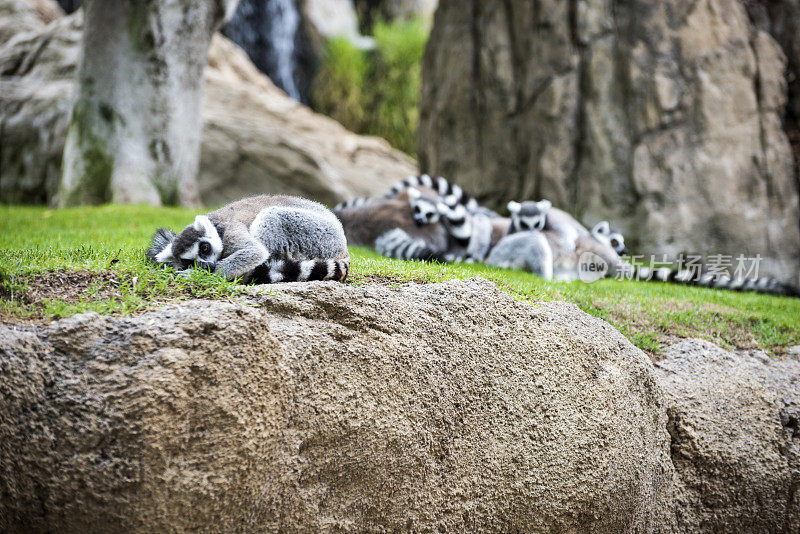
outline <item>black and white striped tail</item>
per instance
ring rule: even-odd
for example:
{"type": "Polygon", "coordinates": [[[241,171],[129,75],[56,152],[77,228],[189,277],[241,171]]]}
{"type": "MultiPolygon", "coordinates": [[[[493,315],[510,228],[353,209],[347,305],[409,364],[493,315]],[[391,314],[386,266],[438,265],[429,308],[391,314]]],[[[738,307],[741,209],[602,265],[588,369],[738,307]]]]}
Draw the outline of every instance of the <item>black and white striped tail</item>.
{"type": "Polygon", "coordinates": [[[463,248],[468,248],[473,235],[472,217],[464,206],[459,205],[452,207],[446,205],[440,204],[439,209],[440,214],[445,227],[451,237],[457,244],[463,248]]]}
{"type": "Polygon", "coordinates": [[[283,259],[281,260],[269,260],[255,269],[249,282],[259,284],[268,284],[284,282],[293,282],[334,280],[344,282],[348,276],[350,260],[293,260],[283,259]]]}
{"type": "Polygon", "coordinates": [[[372,198],[361,197],[340,203],[333,207],[332,211],[339,211],[347,209],[356,208],[360,207],[364,205],[368,204],[374,200],[372,198]]]}
{"type": "Polygon", "coordinates": [[[442,262],[446,261],[443,252],[437,250],[432,247],[422,239],[409,236],[404,230],[397,228],[384,233],[376,239],[375,246],[375,250],[382,255],[392,258],[408,260],[433,261],[437,261],[442,262]]]}
{"type": "Polygon", "coordinates": [[[751,278],[733,278],[726,274],[719,273],[708,273],[702,274],[689,269],[679,270],[666,267],[659,268],[637,267],[635,273],[635,279],[645,281],[657,281],[690,285],[694,286],[739,291],[752,291],[762,293],[800,298],[800,289],[790,284],[767,277],[751,278]]]}
{"type": "Polygon", "coordinates": [[[406,189],[413,187],[424,187],[435,190],[444,200],[450,206],[463,205],[469,210],[476,210],[479,206],[476,200],[467,193],[459,186],[448,181],[441,177],[435,179],[426,174],[418,176],[410,176],[404,180],[394,185],[385,196],[385,198],[393,198],[406,189]]]}

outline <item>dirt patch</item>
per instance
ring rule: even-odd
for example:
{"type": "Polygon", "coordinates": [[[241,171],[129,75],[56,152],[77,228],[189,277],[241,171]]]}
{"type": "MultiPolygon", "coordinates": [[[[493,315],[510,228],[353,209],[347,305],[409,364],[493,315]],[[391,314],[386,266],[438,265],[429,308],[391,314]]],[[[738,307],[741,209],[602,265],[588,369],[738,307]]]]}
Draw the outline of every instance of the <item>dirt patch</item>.
{"type": "Polygon", "coordinates": [[[61,271],[32,273],[23,277],[11,277],[0,280],[0,300],[12,305],[0,308],[0,320],[7,323],[34,322],[45,318],[45,310],[50,302],[55,301],[71,304],[88,301],[121,300],[123,296],[120,285],[133,283],[130,277],[113,271],[93,272],[85,271],[61,271]]]}
{"type": "Polygon", "coordinates": [[[347,284],[356,286],[369,285],[376,285],[384,287],[393,287],[410,282],[421,283],[425,283],[425,282],[414,280],[407,281],[389,276],[379,275],[371,275],[358,275],[352,276],[348,279],[347,284]]]}
{"type": "Polygon", "coordinates": [[[21,294],[9,296],[25,304],[34,305],[40,305],[49,300],[59,300],[65,302],[73,303],[88,299],[95,300],[102,300],[121,297],[120,284],[127,279],[125,275],[111,271],[101,272],[79,271],[56,271],[30,274],[25,280],[26,287],[21,294]]]}

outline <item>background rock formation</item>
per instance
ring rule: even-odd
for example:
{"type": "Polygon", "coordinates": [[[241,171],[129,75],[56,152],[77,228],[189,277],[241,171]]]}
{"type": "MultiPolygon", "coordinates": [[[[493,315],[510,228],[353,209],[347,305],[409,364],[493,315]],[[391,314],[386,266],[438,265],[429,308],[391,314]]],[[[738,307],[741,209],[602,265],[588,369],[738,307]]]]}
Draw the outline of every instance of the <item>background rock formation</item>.
{"type": "Polygon", "coordinates": [[[554,531],[643,532],[668,527],[673,510],[672,477],[662,393],[647,357],[607,324],[565,304],[528,305],[516,301],[484,280],[391,288],[328,283],[285,285],[251,299],[258,307],[207,301],[173,305],[129,319],[86,314],[32,329],[15,330],[0,324],[0,467],[0,530],[7,532],[135,530],[140,531],[197,531],[212,523],[217,530],[356,531],[554,531]]]}
{"type": "Polygon", "coordinates": [[[739,0],[715,0],[615,3],[603,0],[489,2],[444,0],[439,5],[424,64],[419,146],[421,170],[448,176],[494,207],[511,198],[547,198],[582,217],[588,223],[609,218],[625,231],[636,252],[678,254],[682,251],[764,256],[760,272],[796,281],[800,272],[800,218],[794,160],[780,122],[786,101],[785,56],[774,39],[754,25],[739,0]]]}
{"type": "MultiPolygon", "coordinates": [[[[220,36],[215,36],[210,49],[203,111],[204,127],[199,178],[200,198],[205,205],[219,204],[250,194],[267,192],[305,195],[330,204],[356,196],[368,196],[380,193],[415,170],[413,161],[381,140],[353,134],[334,121],[316,114],[290,99],[255,68],[242,51],[220,36]]],[[[51,201],[58,184],[62,154],[74,89],[74,76],[79,54],[81,20],[79,12],[34,32],[17,36],[0,49],[0,175],[0,199],[4,202],[44,203],[51,201]]]]}

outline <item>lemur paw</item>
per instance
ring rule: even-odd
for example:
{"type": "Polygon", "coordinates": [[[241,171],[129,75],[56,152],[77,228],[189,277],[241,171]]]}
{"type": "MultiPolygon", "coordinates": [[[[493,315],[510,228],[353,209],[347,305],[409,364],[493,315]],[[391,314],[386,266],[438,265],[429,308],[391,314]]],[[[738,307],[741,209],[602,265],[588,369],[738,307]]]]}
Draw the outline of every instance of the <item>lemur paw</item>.
{"type": "Polygon", "coordinates": [[[193,268],[187,268],[187,269],[176,272],[178,276],[185,279],[191,277],[191,276],[195,269],[193,268]]]}

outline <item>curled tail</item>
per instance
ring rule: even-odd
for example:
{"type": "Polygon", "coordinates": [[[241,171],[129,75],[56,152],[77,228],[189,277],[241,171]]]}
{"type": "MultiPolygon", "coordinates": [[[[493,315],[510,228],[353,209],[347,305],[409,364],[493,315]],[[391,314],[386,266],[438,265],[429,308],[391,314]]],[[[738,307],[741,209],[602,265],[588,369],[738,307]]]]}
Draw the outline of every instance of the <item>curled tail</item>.
{"type": "Polygon", "coordinates": [[[657,281],[736,291],[751,291],[768,294],[800,298],[800,288],[768,277],[750,278],[732,277],[724,273],[701,273],[696,270],[687,269],[681,270],[665,267],[659,268],[637,267],[633,273],[634,279],[644,281],[657,281]]]}
{"type": "Polygon", "coordinates": [[[437,261],[443,262],[446,261],[443,252],[437,250],[432,247],[422,239],[409,236],[404,230],[397,228],[383,234],[376,239],[375,246],[375,250],[382,255],[392,258],[408,260],[437,261]]]}
{"type": "Polygon", "coordinates": [[[351,200],[340,203],[333,207],[332,211],[339,211],[347,209],[355,208],[360,207],[371,202],[374,199],[364,197],[360,197],[351,200]]]}
{"type": "Polygon", "coordinates": [[[282,259],[278,260],[268,260],[254,270],[250,279],[250,283],[267,284],[283,282],[296,282],[333,280],[344,282],[349,273],[350,260],[297,260],[282,259]]]}
{"type": "Polygon", "coordinates": [[[449,206],[464,205],[468,210],[473,211],[478,209],[479,205],[476,200],[463,190],[460,186],[456,185],[441,177],[435,179],[426,174],[418,176],[410,176],[404,180],[394,185],[385,196],[385,198],[392,198],[396,196],[406,189],[413,187],[424,187],[436,191],[449,206]]]}

